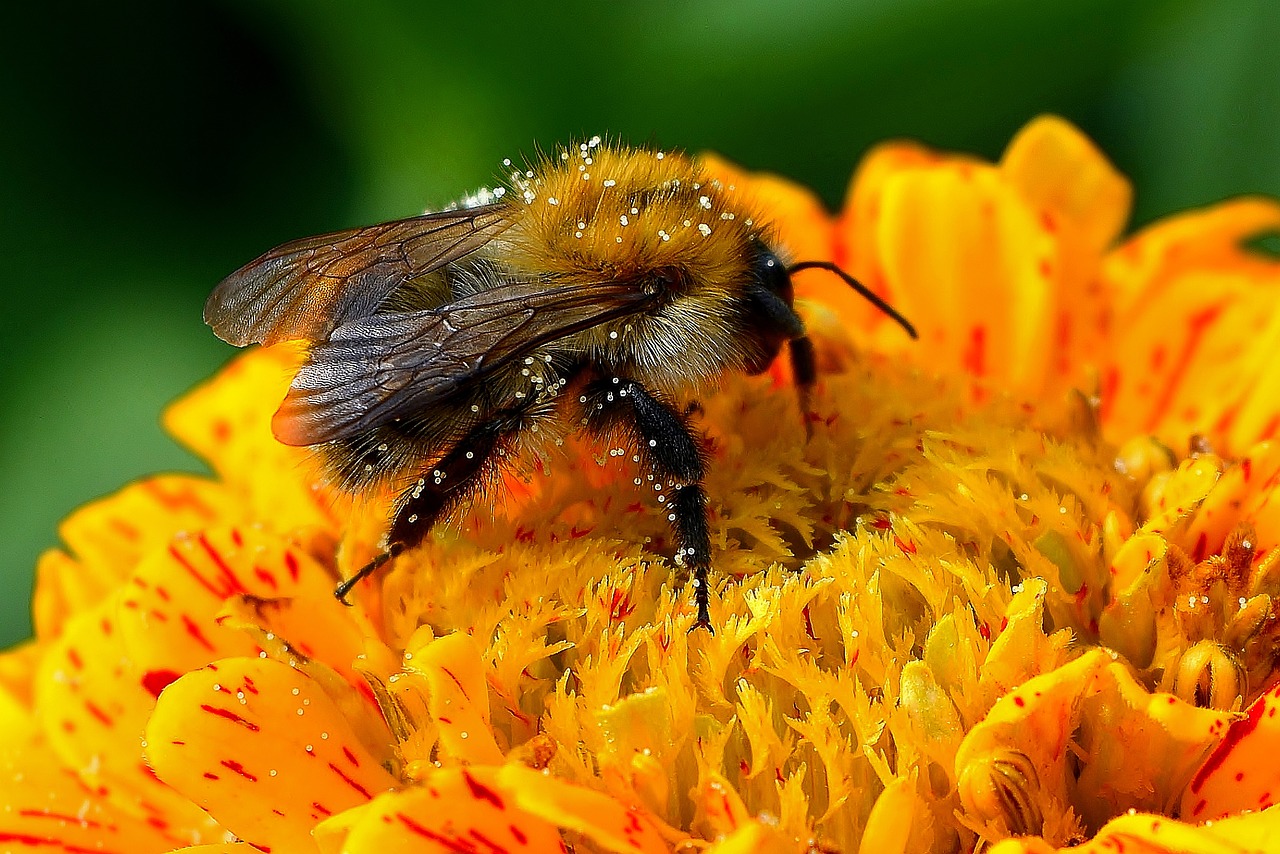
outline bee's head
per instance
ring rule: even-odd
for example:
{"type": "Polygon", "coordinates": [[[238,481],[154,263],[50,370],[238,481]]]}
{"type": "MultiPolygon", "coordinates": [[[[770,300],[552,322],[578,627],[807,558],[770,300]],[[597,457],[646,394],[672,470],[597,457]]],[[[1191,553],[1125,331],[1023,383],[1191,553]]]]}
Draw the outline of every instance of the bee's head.
{"type": "Polygon", "coordinates": [[[745,370],[753,374],[765,371],[786,342],[804,336],[806,328],[793,307],[794,294],[789,270],[774,251],[761,240],[755,239],[751,242],[748,259],[749,277],[742,298],[743,334],[751,340],[745,370]]]}

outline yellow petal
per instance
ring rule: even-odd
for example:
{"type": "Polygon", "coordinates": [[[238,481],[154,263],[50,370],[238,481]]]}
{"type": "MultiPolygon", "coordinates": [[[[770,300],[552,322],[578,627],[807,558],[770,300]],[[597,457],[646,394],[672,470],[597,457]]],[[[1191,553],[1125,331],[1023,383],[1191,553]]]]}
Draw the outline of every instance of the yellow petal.
{"type": "Polygon", "coordinates": [[[104,852],[108,854],[140,854],[169,851],[194,840],[220,839],[224,832],[204,820],[195,825],[184,825],[177,815],[163,812],[141,813],[128,809],[129,799],[117,799],[113,794],[86,784],[72,771],[62,766],[57,757],[36,740],[23,745],[0,749],[0,826],[0,851],[104,852]]]}
{"type": "Polygon", "coordinates": [[[1280,316],[1274,309],[1280,289],[1280,264],[1242,249],[1245,238],[1280,227],[1280,204],[1268,200],[1241,199],[1165,220],[1137,235],[1108,258],[1105,277],[1118,302],[1113,351],[1102,375],[1102,417],[1113,437],[1153,431],[1176,448],[1192,433],[1203,433],[1217,450],[1236,453],[1259,440],[1270,438],[1280,429],[1280,409],[1274,402],[1280,392],[1280,371],[1272,357],[1280,336],[1280,316]]]}
{"type": "MultiPolygon", "coordinates": [[[[887,185],[901,175],[938,164],[943,157],[924,147],[911,142],[893,142],[879,145],[870,150],[859,164],[847,190],[845,204],[836,224],[835,236],[836,246],[835,261],[870,289],[905,311],[893,284],[887,279],[879,246],[881,214],[887,185]]],[[[847,290],[824,295],[824,301],[831,305],[835,313],[857,328],[872,328],[881,322],[881,313],[847,290]]],[[[837,285],[831,282],[828,287],[834,289],[837,285]]]]}
{"type": "Polygon", "coordinates": [[[40,663],[35,685],[35,704],[47,743],[67,767],[79,770],[86,783],[133,814],[159,817],[178,826],[199,827],[205,821],[199,810],[158,781],[143,760],[139,746],[156,693],[172,678],[168,672],[157,674],[137,669],[113,619],[118,611],[118,597],[110,597],[92,611],[80,613],[68,621],[62,634],[50,647],[40,663]]]}
{"type": "Polygon", "coordinates": [[[45,640],[56,636],[68,616],[95,606],[121,583],[142,556],[164,546],[175,533],[185,530],[198,530],[223,520],[232,521],[240,515],[223,488],[211,481],[187,475],[160,475],[139,481],[115,493],[77,509],[59,525],[59,535],[71,553],[52,550],[42,556],[37,571],[37,585],[33,606],[36,635],[45,640]]]}
{"type": "Polygon", "coordinates": [[[797,850],[795,842],[787,839],[775,828],[758,821],[752,821],[705,848],[706,854],[790,854],[797,850]]]}
{"type": "Polygon", "coordinates": [[[621,854],[629,852],[667,852],[669,848],[655,822],[645,813],[634,807],[629,807],[609,796],[518,765],[507,765],[498,770],[493,778],[494,786],[521,809],[563,828],[582,833],[604,849],[621,854]]]}
{"type": "Polygon", "coordinates": [[[339,710],[316,684],[289,666],[268,659],[225,659],[188,674],[169,685],[157,703],[146,729],[146,755],[159,778],[215,817],[239,837],[254,844],[286,851],[312,850],[311,829],[324,818],[367,801],[398,783],[364,748],[339,710]]]}
{"type": "Polygon", "coordinates": [[[419,784],[403,791],[383,793],[368,804],[331,819],[316,832],[322,850],[358,854],[416,854],[428,852],[567,852],[554,826],[522,810],[493,785],[492,769],[453,769],[435,770],[419,784]]]}
{"type": "Polygon", "coordinates": [[[1198,766],[1234,718],[1233,714],[1195,707],[1168,694],[1154,694],[1138,683],[1127,665],[1113,661],[1096,674],[1081,705],[1079,728],[1076,738],[1081,764],[1074,803],[1091,828],[1128,809],[1169,813],[1198,766]]]}
{"type": "Polygon", "coordinates": [[[285,395],[292,376],[300,364],[304,351],[292,343],[250,351],[238,357],[220,373],[170,406],[164,415],[165,430],[206,460],[232,493],[240,496],[255,519],[269,520],[275,531],[288,532],[314,525],[329,525],[347,503],[335,490],[325,486],[309,462],[309,450],[286,446],[275,439],[270,426],[271,416],[285,395]]]}
{"type": "Polygon", "coordinates": [[[423,675],[429,687],[428,707],[440,730],[440,744],[451,758],[470,764],[500,764],[503,760],[503,753],[496,744],[490,724],[487,682],[479,647],[471,636],[460,631],[434,640],[420,648],[406,650],[406,671],[423,675]]]}
{"type": "Polygon", "coordinates": [[[1129,216],[1132,196],[1131,186],[1087,137],[1071,124],[1056,116],[1040,116],[1024,126],[1008,145],[1000,163],[1001,170],[1031,205],[1049,215],[1054,222],[1071,230],[1075,251],[1099,253],[1113,243],[1120,234],[1129,216]]]}
{"type": "Polygon", "coordinates": [[[905,854],[913,831],[927,806],[916,792],[914,781],[901,776],[888,785],[876,800],[870,812],[859,848],[859,854],[905,854]]]}
{"type": "Polygon", "coordinates": [[[1179,815],[1187,820],[1202,821],[1251,810],[1267,809],[1280,798],[1280,769],[1274,760],[1280,745],[1280,687],[1269,691],[1250,706],[1246,718],[1232,724],[1220,742],[1198,770],[1183,794],[1179,815]]]}

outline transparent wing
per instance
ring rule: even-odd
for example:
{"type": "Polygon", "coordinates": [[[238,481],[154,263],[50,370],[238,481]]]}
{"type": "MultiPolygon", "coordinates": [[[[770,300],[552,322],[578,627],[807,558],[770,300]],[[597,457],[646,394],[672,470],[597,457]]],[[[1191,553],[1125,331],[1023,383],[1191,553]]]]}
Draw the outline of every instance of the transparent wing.
{"type": "Polygon", "coordinates": [[[267,345],[290,339],[323,340],[338,326],[371,315],[385,298],[404,282],[437,269],[476,250],[509,226],[508,207],[499,204],[437,213],[293,241],[273,249],[224,279],[214,290],[205,304],[204,318],[219,337],[240,347],[254,342],[267,345]]]}
{"type": "Polygon", "coordinates": [[[436,310],[373,315],[336,328],[327,341],[315,345],[272,422],[279,441],[292,445],[310,445],[346,438],[424,410],[480,383],[497,369],[548,344],[599,324],[645,310],[653,299],[629,281],[554,286],[543,282],[511,284],[474,294],[436,310]]]}

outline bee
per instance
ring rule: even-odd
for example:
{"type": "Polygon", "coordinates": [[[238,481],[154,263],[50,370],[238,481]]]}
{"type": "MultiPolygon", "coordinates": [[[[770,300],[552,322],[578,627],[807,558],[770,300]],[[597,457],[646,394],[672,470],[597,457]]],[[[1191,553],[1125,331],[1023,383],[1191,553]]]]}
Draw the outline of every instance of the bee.
{"type": "Polygon", "coordinates": [[[884,301],[831,263],[813,261],[784,266],[767,225],[739,194],[707,176],[684,154],[602,143],[597,137],[512,171],[507,186],[479,194],[453,209],[290,242],[273,249],[222,280],[207,300],[203,317],[221,339],[238,346],[303,340],[310,348],[271,424],[279,442],[317,448],[328,478],[354,494],[392,485],[399,491],[380,554],[335,590],[343,600],[356,583],[422,541],[435,525],[469,500],[515,457],[523,437],[578,429],[627,441],[671,498],[665,503],[676,543],[675,560],[692,577],[697,626],[711,630],[708,577],[711,561],[703,439],[683,401],[708,390],[727,372],[762,373],[786,346],[802,396],[815,380],[815,353],[793,304],[791,273],[813,267],[831,270],[914,335],[911,325],[884,301]]]}

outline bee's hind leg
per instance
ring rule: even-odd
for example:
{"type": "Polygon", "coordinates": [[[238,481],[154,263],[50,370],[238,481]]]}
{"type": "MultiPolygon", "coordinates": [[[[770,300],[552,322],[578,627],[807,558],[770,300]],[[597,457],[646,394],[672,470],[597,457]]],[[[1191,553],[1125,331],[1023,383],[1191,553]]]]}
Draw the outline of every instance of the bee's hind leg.
{"type": "Polygon", "coordinates": [[[528,405],[498,410],[476,425],[402,493],[397,502],[383,552],[335,588],[335,596],[346,604],[346,597],[355,586],[404,551],[419,545],[440,519],[473,494],[496,464],[498,454],[523,428],[528,405]]]}
{"type": "Polygon", "coordinates": [[[655,476],[669,481],[675,491],[666,504],[677,547],[677,559],[690,569],[697,615],[694,627],[712,631],[709,610],[710,539],[706,496],[702,484],[705,472],[704,456],[689,418],[633,380],[622,377],[604,377],[591,382],[585,392],[584,406],[587,423],[593,433],[606,434],[616,429],[628,433],[655,476]]]}

